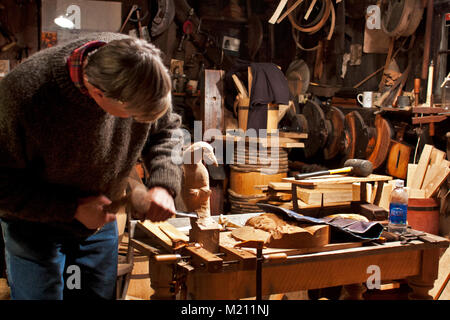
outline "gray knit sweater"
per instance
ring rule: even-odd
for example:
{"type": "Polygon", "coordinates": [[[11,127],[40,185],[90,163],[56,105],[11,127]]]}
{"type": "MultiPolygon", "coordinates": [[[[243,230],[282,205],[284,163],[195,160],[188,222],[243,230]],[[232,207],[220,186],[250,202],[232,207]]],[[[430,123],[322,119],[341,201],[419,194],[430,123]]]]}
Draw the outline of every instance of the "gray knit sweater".
{"type": "Polygon", "coordinates": [[[171,161],[172,150],[181,142],[171,136],[181,125],[180,117],[170,111],[153,124],[142,124],[130,119],[114,117],[101,109],[92,98],[81,93],[71,82],[65,60],[74,49],[91,40],[109,41],[128,36],[111,33],[102,33],[93,35],[38,52],[19,65],[0,82],[0,218],[7,220],[14,219],[60,225],[77,223],[73,219],[79,198],[103,194],[115,201],[123,192],[125,179],[141,154],[150,176],[147,187],[160,186],[165,187],[174,195],[179,194],[182,168],[171,161]]]}

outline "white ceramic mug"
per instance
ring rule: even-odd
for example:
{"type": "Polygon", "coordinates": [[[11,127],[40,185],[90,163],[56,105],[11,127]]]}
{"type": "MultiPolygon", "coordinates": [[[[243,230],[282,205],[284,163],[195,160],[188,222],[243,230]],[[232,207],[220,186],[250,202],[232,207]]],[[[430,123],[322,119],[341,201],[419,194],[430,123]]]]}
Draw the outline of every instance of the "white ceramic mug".
{"type": "Polygon", "coordinates": [[[364,92],[357,95],[357,101],[365,108],[372,108],[374,103],[375,97],[375,92],[371,91],[364,91],[364,92]]]}

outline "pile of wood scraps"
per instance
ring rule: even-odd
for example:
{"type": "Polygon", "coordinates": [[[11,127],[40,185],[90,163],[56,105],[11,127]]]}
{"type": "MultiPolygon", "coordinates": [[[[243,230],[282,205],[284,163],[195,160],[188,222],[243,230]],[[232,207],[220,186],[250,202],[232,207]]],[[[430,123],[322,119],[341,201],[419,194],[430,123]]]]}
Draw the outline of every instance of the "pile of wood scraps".
{"type": "Polygon", "coordinates": [[[301,200],[297,199],[296,194],[293,189],[293,199],[291,208],[295,211],[320,208],[328,208],[335,210],[346,209],[358,214],[363,215],[372,220],[383,220],[387,214],[386,210],[378,206],[382,196],[383,187],[382,189],[383,182],[391,180],[391,176],[371,174],[366,177],[361,177],[334,175],[325,177],[317,177],[301,180],[296,180],[293,178],[286,178],[282,180],[295,184],[295,190],[303,190],[302,197],[311,196],[310,199],[314,199],[314,192],[318,192],[320,199],[320,203],[312,204],[308,204],[301,200]],[[366,191],[371,183],[376,183],[379,188],[371,190],[376,190],[375,195],[366,196],[366,191]],[[360,183],[359,198],[353,196],[353,188],[358,185],[354,183],[360,183]],[[330,200],[335,202],[325,202],[327,196],[330,200]],[[330,189],[334,189],[329,197],[330,189]],[[373,198],[373,203],[367,200],[373,198]]]}
{"type": "Polygon", "coordinates": [[[417,164],[408,164],[407,185],[410,198],[430,198],[436,195],[439,189],[442,184],[450,174],[450,161],[446,160],[446,153],[430,145],[426,144],[423,149],[417,164]]]}
{"type": "Polygon", "coordinates": [[[367,182],[380,182],[380,186],[385,181],[389,181],[393,177],[372,174],[366,178],[336,175],[325,177],[319,177],[301,180],[296,180],[292,177],[288,178],[284,178],[282,182],[271,182],[266,186],[260,186],[266,195],[265,201],[270,204],[277,205],[291,210],[294,208],[293,199],[292,182],[297,185],[296,191],[297,205],[299,209],[310,209],[324,207],[335,207],[348,206],[355,201],[361,201],[360,192],[360,182],[366,183],[365,187],[367,195],[365,201],[368,203],[375,203],[385,209],[388,208],[389,190],[386,183],[377,199],[377,192],[378,184],[372,185],[367,182]]]}

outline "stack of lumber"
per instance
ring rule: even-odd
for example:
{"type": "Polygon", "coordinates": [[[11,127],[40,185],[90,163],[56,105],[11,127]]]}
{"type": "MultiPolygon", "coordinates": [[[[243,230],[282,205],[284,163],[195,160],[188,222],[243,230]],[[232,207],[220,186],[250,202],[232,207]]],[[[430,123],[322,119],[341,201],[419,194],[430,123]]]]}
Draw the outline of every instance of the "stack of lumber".
{"type": "MultiPolygon", "coordinates": [[[[360,201],[359,182],[366,182],[387,181],[392,179],[392,177],[372,174],[367,177],[357,177],[338,175],[319,177],[301,180],[294,180],[294,178],[287,178],[283,179],[284,183],[288,183],[285,186],[286,190],[293,182],[298,185],[297,189],[298,205],[299,209],[304,209],[333,206],[343,206],[350,205],[351,201],[360,201]]],[[[376,191],[375,187],[369,187],[371,184],[367,184],[368,195],[367,200],[373,199],[376,191]]]]}
{"type": "Polygon", "coordinates": [[[431,198],[436,195],[440,187],[450,174],[450,161],[446,160],[446,153],[430,145],[426,144],[423,149],[417,164],[408,164],[407,185],[410,198],[415,198],[419,199],[424,198],[431,198]]]}

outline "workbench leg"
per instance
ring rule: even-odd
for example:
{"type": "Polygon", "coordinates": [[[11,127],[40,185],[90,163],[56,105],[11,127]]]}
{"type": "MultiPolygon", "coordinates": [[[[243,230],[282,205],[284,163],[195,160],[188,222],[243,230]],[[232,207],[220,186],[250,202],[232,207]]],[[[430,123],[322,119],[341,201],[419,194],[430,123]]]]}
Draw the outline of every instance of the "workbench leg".
{"type": "Polygon", "coordinates": [[[438,276],[439,262],[439,249],[431,249],[422,251],[422,261],[421,272],[419,275],[407,278],[408,284],[412,290],[412,292],[408,296],[409,299],[414,300],[432,300],[433,298],[428,292],[434,287],[434,283],[438,276]]]}
{"type": "Polygon", "coordinates": [[[172,281],[173,277],[173,268],[172,264],[158,263],[153,263],[150,260],[149,265],[150,286],[155,292],[151,295],[150,300],[171,300],[175,298],[175,295],[173,291],[172,281]]]}
{"type": "Polygon", "coordinates": [[[363,296],[364,292],[366,292],[367,288],[362,284],[353,284],[349,285],[345,285],[343,286],[343,290],[341,295],[340,300],[364,300],[363,296]]]}

